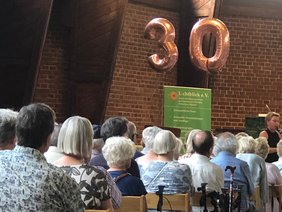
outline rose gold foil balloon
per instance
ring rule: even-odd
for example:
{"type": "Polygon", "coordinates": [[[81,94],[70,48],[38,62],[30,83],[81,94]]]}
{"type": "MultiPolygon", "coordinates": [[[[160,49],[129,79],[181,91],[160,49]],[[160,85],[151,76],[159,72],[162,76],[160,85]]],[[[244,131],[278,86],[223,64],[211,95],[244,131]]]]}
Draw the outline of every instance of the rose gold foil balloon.
{"type": "Polygon", "coordinates": [[[172,69],[176,63],[178,59],[178,50],[176,44],[174,43],[175,37],[175,30],[173,24],[166,19],[162,18],[156,18],[152,20],[146,25],[144,34],[145,38],[157,40],[159,45],[161,49],[160,48],[161,55],[159,54],[155,54],[151,55],[148,59],[150,64],[155,70],[160,71],[167,71],[172,69]]]}
{"type": "Polygon", "coordinates": [[[193,27],[190,36],[190,43],[189,47],[190,57],[193,64],[199,69],[207,71],[220,71],[225,64],[227,60],[229,52],[230,44],[230,39],[229,32],[227,28],[224,23],[217,19],[211,18],[203,18],[196,23],[193,27]],[[203,36],[209,33],[212,33],[216,39],[215,54],[211,58],[207,58],[207,57],[203,55],[202,48],[203,36]]]}

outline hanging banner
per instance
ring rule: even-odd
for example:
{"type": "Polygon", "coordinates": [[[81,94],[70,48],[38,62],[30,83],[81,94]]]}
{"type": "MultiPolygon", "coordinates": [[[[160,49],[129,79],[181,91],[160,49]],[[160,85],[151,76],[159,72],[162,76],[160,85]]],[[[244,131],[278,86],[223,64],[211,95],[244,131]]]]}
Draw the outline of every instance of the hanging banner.
{"type": "Polygon", "coordinates": [[[183,140],[188,132],[193,129],[211,130],[211,89],[195,88],[190,87],[168,86],[164,86],[164,126],[167,127],[181,128],[181,137],[183,140]]]}

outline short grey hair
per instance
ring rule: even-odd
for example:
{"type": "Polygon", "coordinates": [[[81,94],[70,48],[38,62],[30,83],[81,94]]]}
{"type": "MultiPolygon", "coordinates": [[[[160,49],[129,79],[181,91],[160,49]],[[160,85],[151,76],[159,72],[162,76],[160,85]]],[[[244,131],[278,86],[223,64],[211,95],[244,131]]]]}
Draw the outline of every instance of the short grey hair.
{"type": "Polygon", "coordinates": [[[215,143],[217,147],[219,152],[218,153],[222,151],[227,151],[233,154],[236,154],[238,147],[238,143],[235,136],[232,133],[228,132],[224,132],[220,134],[219,134],[216,140],[216,143],[215,143]]]}
{"type": "Polygon", "coordinates": [[[13,142],[15,138],[16,128],[16,123],[18,112],[16,112],[10,109],[0,109],[0,147],[4,147],[8,145],[13,142]]]}
{"type": "Polygon", "coordinates": [[[142,140],[145,145],[145,147],[149,150],[151,150],[153,146],[154,139],[157,133],[161,131],[162,129],[156,126],[150,126],[152,127],[147,127],[143,130],[142,135],[142,140]]]}
{"type": "Polygon", "coordinates": [[[238,145],[239,145],[238,149],[238,153],[255,153],[255,149],[256,145],[254,138],[250,136],[242,136],[236,141],[238,141],[238,145]]]}
{"type": "Polygon", "coordinates": [[[92,146],[93,130],[91,122],[86,118],[85,117],[77,116],[73,116],[69,118],[63,123],[63,124],[59,133],[58,140],[58,148],[62,150],[65,154],[73,155],[76,156],[81,159],[84,159],[85,162],[88,162],[90,159],[92,151],[92,146]]]}
{"type": "Polygon", "coordinates": [[[153,144],[153,148],[152,149],[155,153],[159,155],[166,154],[175,150],[176,146],[176,137],[171,131],[167,130],[162,130],[156,134],[153,144]]]}
{"type": "Polygon", "coordinates": [[[130,138],[124,137],[115,136],[107,139],[105,144],[102,149],[102,153],[107,162],[110,168],[113,165],[120,168],[128,168],[128,162],[130,165],[131,159],[132,159],[135,152],[135,147],[134,142],[129,139],[130,138]]]}

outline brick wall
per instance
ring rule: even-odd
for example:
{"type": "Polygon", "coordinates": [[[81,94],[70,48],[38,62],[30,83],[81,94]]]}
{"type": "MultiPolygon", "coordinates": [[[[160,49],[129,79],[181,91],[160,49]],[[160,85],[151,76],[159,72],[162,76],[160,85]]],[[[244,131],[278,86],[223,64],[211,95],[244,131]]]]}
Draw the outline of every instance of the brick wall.
{"type": "Polygon", "coordinates": [[[51,17],[47,34],[46,40],[44,45],[40,68],[38,75],[36,87],[33,99],[33,102],[43,102],[51,106],[55,110],[57,117],[57,121],[60,122],[64,121],[67,117],[68,112],[67,97],[67,90],[68,86],[67,79],[67,74],[69,67],[69,58],[68,54],[69,50],[69,31],[66,27],[61,24],[61,5],[59,1],[54,1],[54,3],[51,17]]]}
{"type": "MultiPolygon", "coordinates": [[[[245,116],[255,116],[259,113],[267,113],[266,104],[273,110],[282,113],[282,97],[280,96],[282,64],[282,41],[281,37],[282,27],[282,21],[277,19],[265,19],[233,16],[227,17],[220,18],[227,26],[230,32],[231,40],[230,54],[226,65],[220,73],[211,74],[209,86],[212,90],[213,96],[212,105],[212,128],[243,128],[245,116]]],[[[148,66],[147,57],[152,54],[158,49],[156,41],[144,40],[144,27],[150,20],[156,17],[163,17],[168,19],[174,24],[177,33],[179,19],[178,14],[162,10],[154,9],[141,5],[129,3],[126,9],[126,14],[113,77],[113,81],[106,110],[106,117],[120,115],[125,116],[130,120],[136,123],[139,133],[145,124],[151,124],[162,125],[163,121],[163,85],[176,85],[176,69],[163,73],[156,72],[148,66]]],[[[68,44],[69,34],[68,29],[61,25],[59,16],[60,8],[55,4],[45,44],[34,98],[34,102],[45,102],[55,109],[58,117],[58,121],[63,121],[67,116],[67,73],[69,68],[68,53],[68,44]]]]}
{"type": "Polygon", "coordinates": [[[212,102],[212,125],[213,129],[220,128],[244,128],[245,116],[256,116],[260,113],[267,113],[266,103],[273,111],[282,112],[282,97],[280,93],[282,85],[282,31],[282,20],[272,19],[265,19],[246,17],[241,17],[235,16],[233,17],[222,17],[220,18],[227,26],[229,30],[231,39],[230,54],[226,65],[220,73],[213,74],[210,80],[210,88],[212,88],[213,99],[212,102]]]}
{"type": "Polygon", "coordinates": [[[117,57],[113,78],[113,83],[111,88],[106,111],[106,118],[112,116],[124,116],[135,123],[140,134],[143,129],[145,124],[149,124],[162,125],[163,115],[163,85],[176,85],[176,71],[174,67],[170,72],[160,73],[153,70],[148,64],[147,57],[158,50],[157,41],[153,41],[144,39],[144,29],[147,23],[154,18],[159,17],[166,18],[172,22],[176,29],[176,34],[179,20],[178,14],[176,13],[155,9],[140,5],[128,3],[126,10],[126,13],[119,47],[117,57]]]}

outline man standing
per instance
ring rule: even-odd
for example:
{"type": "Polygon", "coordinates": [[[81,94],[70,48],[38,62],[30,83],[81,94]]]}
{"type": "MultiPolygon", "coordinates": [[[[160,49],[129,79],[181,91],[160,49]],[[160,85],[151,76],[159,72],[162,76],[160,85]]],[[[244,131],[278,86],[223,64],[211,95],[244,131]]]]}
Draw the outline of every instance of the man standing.
{"type": "Polygon", "coordinates": [[[38,103],[25,106],[19,112],[16,123],[16,131],[17,145],[14,149],[0,152],[0,211],[84,211],[79,188],[76,182],[60,169],[52,165],[47,163],[43,153],[47,151],[54,126],[55,113],[50,107],[44,104],[38,103]]]}
{"type": "Polygon", "coordinates": [[[259,134],[259,137],[263,137],[267,138],[269,146],[270,146],[269,151],[269,153],[265,161],[270,163],[274,162],[278,160],[277,149],[277,144],[281,138],[281,136],[279,132],[278,132],[280,121],[280,116],[278,113],[274,112],[270,112],[266,115],[265,120],[267,128],[267,129],[263,131],[259,134]]]}

